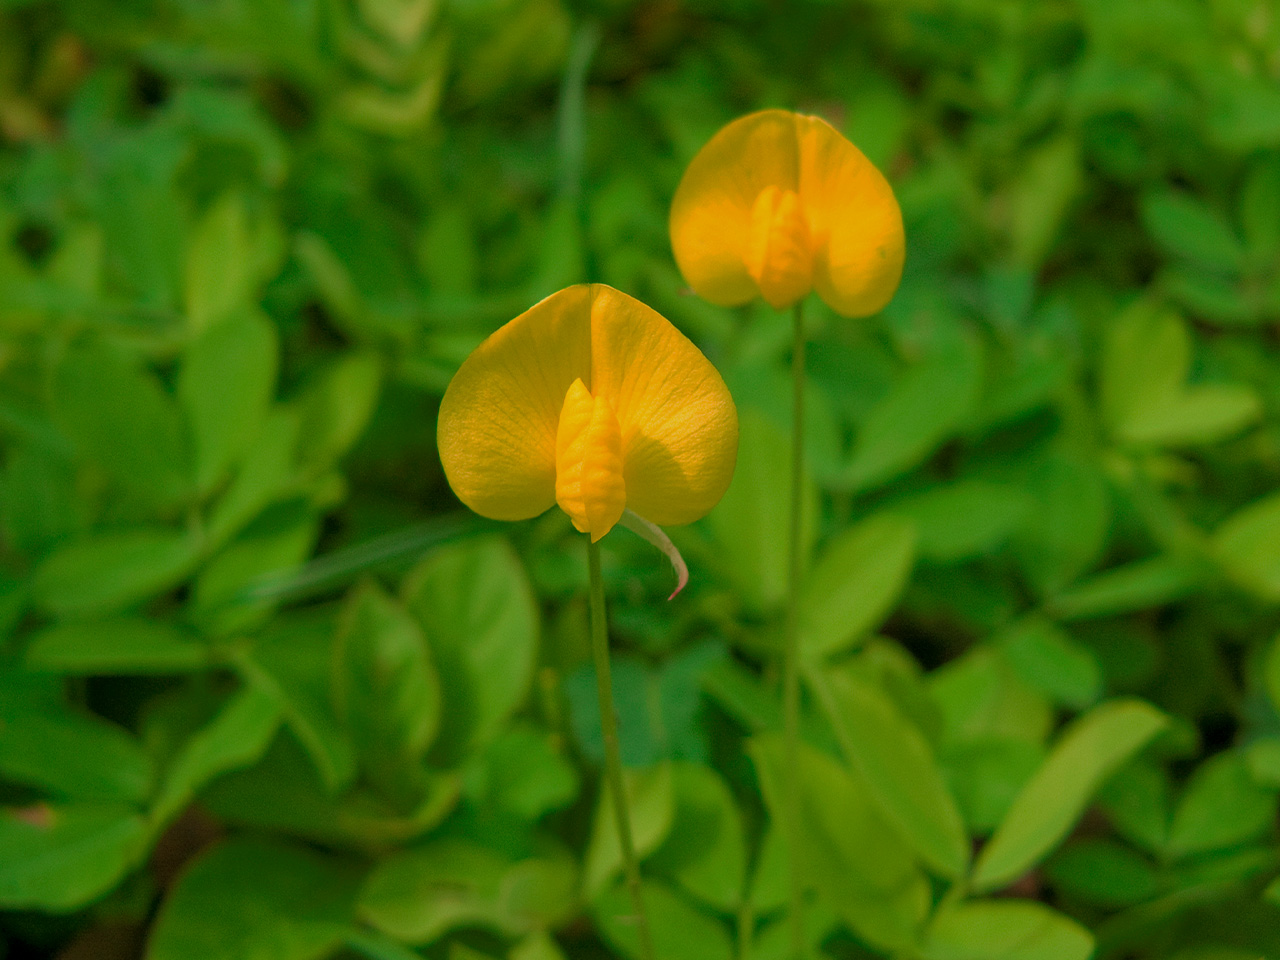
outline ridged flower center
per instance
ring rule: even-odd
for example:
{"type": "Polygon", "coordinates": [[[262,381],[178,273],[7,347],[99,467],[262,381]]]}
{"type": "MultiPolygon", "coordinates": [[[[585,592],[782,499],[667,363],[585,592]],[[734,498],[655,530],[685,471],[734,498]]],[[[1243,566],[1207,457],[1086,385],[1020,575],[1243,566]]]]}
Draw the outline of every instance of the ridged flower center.
{"type": "Polygon", "coordinates": [[[568,514],[577,530],[590,535],[593,542],[598,541],[618,522],[626,506],[626,492],[623,474],[620,425],[611,404],[604,397],[593,397],[580,378],[569,387],[561,412],[556,439],[556,500],[560,507],[568,514]]]}
{"type": "Polygon", "coordinates": [[[784,308],[803,298],[812,289],[814,253],[810,228],[798,196],[794,191],[771,185],[761,191],[753,205],[746,261],[747,269],[766,301],[776,309],[784,308]]]}

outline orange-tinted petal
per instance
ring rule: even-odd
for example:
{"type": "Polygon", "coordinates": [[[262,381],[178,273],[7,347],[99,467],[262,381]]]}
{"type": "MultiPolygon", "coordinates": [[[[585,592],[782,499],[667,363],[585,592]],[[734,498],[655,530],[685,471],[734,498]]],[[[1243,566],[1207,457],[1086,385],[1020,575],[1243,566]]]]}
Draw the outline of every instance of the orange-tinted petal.
{"type": "Polygon", "coordinates": [[[536,516],[556,504],[556,435],[567,388],[577,379],[591,380],[591,292],[586,285],[577,285],[550,296],[496,331],[466,359],[449,385],[441,402],[437,434],[439,451],[447,479],[458,497],[475,512],[495,520],[520,520],[536,516]]]}
{"type": "Polygon", "coordinates": [[[598,541],[617,523],[625,508],[626,500],[620,427],[612,406],[606,397],[593,395],[579,378],[570,387],[566,395],[559,423],[556,444],[556,500],[579,531],[590,535],[592,542],[598,541]]]}
{"type": "Polygon", "coordinates": [[[821,298],[836,312],[851,317],[871,315],[887,304],[901,280],[905,247],[901,211],[887,180],[857,148],[820,117],[795,116],[799,155],[799,192],[816,246],[814,285],[821,298]]]}
{"type": "Polygon", "coordinates": [[[626,506],[654,523],[687,524],[708,512],[727,488],[736,461],[738,416],[721,376],[699,350],[662,316],[640,302],[606,285],[572,286],[548,298],[492,334],[462,365],[442,399],[437,436],[446,476],[459,498],[476,512],[495,519],[518,520],[537,515],[557,503],[557,436],[570,387],[579,379],[592,397],[606,400],[618,423],[626,506]]]}
{"type": "Polygon", "coordinates": [[[605,285],[592,285],[592,394],[609,399],[620,424],[627,507],[651,522],[664,525],[689,523],[706,514],[720,499],[732,478],[737,452],[737,415],[733,400],[718,371],[694,345],[661,315],[637,300],[605,285]]]}
{"type": "Polygon", "coordinates": [[[669,224],[674,256],[681,272],[696,293],[713,303],[730,306],[749,302],[759,291],[746,266],[753,208],[761,192],[769,186],[797,191],[800,173],[794,114],[781,110],[767,110],[744,116],[722,128],[696,155],[685,172],[673,199],[669,224]]]}
{"type": "Polygon", "coordinates": [[[760,214],[764,207],[775,213],[783,208],[778,199],[793,191],[798,193],[812,253],[812,287],[837,312],[850,317],[872,314],[888,303],[900,280],[904,256],[904,239],[900,210],[887,180],[854,145],[821,118],[769,109],[742,117],[721,129],[690,163],[673,200],[670,222],[672,244],[678,266],[695,291],[709,301],[726,306],[744,303],[759,294],[777,308],[794,302],[808,293],[804,252],[794,243],[804,232],[773,217],[766,223],[760,214]]]}

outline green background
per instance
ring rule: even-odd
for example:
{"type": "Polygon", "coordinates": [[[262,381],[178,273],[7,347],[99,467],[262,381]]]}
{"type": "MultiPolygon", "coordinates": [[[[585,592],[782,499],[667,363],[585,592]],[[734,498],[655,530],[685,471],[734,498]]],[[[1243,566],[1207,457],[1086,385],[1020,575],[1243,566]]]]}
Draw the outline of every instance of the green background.
{"type": "Polygon", "coordinates": [[[857,3],[678,0],[0,0],[0,957],[96,960],[321,960],[636,958],[617,841],[600,794],[601,738],[586,636],[584,544],[559,510],[524,524],[490,525],[462,510],[443,480],[433,440],[438,399],[457,365],[484,336],[546,294],[583,279],[610,283],[652,304],[701,345],[732,387],[743,423],[738,472],[727,497],[705,521],[671,532],[693,570],[689,589],[668,604],[672,575],[661,556],[626,530],[603,540],[623,752],[660,960],[783,960],[787,848],[772,816],[781,789],[779,643],[786,578],[790,319],[760,304],[726,311],[689,296],[669,254],[666,209],[686,162],[725,121],[767,105],[821,113],[859,145],[895,185],[907,227],[907,269],[900,291],[881,316],[848,322],[809,302],[808,443],[801,836],[811,955],[822,960],[1076,960],[1123,957],[1234,960],[1280,956],[1280,650],[1280,5],[1272,0],[885,0],[857,3]]]}

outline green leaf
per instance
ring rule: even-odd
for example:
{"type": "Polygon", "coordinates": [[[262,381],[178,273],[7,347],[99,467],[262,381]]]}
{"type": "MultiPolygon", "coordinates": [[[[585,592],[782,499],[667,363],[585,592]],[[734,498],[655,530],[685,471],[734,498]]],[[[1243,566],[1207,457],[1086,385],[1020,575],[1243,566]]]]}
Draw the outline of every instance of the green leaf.
{"type": "Polygon", "coordinates": [[[353,904],[359,876],[354,867],[341,861],[277,841],[240,839],[227,841],[204,852],[186,868],[160,908],[149,939],[146,960],[301,960],[318,960],[328,957],[345,936],[353,920],[353,904]]]}
{"type": "Polygon", "coordinates": [[[295,235],[293,246],[293,254],[316,288],[324,307],[343,332],[365,333],[372,325],[369,319],[371,310],[347,265],[325,238],[310,230],[302,230],[295,235]]]}
{"type": "Polygon", "coordinates": [[[1105,839],[1091,838],[1068,845],[1048,862],[1046,872],[1050,883],[1058,890],[1091,903],[1110,908],[1130,906],[1151,899],[1161,892],[1160,876],[1149,862],[1130,848],[1105,839]]]}
{"type": "Polygon", "coordinates": [[[95,534],[56,550],[36,568],[33,584],[33,600],[46,612],[59,617],[80,617],[117,612],[174,587],[188,575],[197,558],[197,545],[187,533],[159,528],[137,528],[120,532],[95,534]]]}
{"type": "Polygon", "coordinates": [[[765,827],[755,861],[747,895],[749,903],[758,916],[772,913],[787,905],[790,897],[789,856],[788,843],[783,826],[776,820],[771,820],[765,827]]]}
{"type": "Polygon", "coordinates": [[[577,770],[554,744],[558,738],[538,730],[530,725],[518,721],[489,745],[488,749],[472,763],[466,774],[466,792],[473,802],[526,821],[534,821],[551,811],[565,807],[578,796],[579,778],[577,770]]]}
{"type": "Polygon", "coordinates": [[[1032,508],[1032,502],[1025,492],[1014,486],[978,480],[964,480],[934,487],[919,494],[892,504],[888,510],[913,522],[918,533],[918,550],[922,557],[941,562],[952,562],[990,553],[1015,531],[1032,508]]]}
{"type": "MultiPolygon", "coordinates": [[[[791,406],[794,388],[790,372],[781,366],[759,362],[742,362],[725,371],[726,383],[741,414],[750,409],[753,415],[765,415],[781,434],[789,434],[791,425],[791,406]]],[[[839,471],[843,458],[841,427],[833,412],[827,391],[810,381],[806,381],[803,409],[804,419],[805,467],[819,487],[839,471]]]]}
{"type": "Polygon", "coordinates": [[[1051,621],[1038,617],[1029,617],[999,635],[997,643],[1003,655],[1024,680],[1059,703],[1077,709],[1083,709],[1098,699],[1102,690],[1102,676],[1096,660],[1090,650],[1077,643],[1064,631],[1051,621]]]}
{"type": "Polygon", "coordinates": [[[799,640],[802,654],[806,659],[817,660],[841,652],[862,639],[891,611],[908,579],[914,558],[915,528],[911,522],[891,515],[877,514],[844,531],[829,544],[805,581],[800,603],[799,640]]]}
{"type": "Polygon", "coordinates": [[[260,428],[275,389],[278,350],[275,330],[271,322],[256,312],[243,312],[205,330],[186,346],[176,390],[191,432],[195,482],[198,493],[206,494],[218,485],[229,467],[240,459],[260,428]]]}
{"type": "Polygon", "coordinates": [[[1205,583],[1211,570],[1203,561],[1171,555],[1161,555],[1115,567],[1081,581],[1051,597],[1047,605],[1050,612],[1060,620],[1077,620],[1111,616],[1163,606],[1190,594],[1205,583]]]}
{"type": "Polygon", "coordinates": [[[856,492],[877,487],[904,473],[924,460],[950,435],[969,413],[975,402],[982,382],[983,354],[977,339],[960,338],[909,370],[871,411],[863,422],[855,440],[851,458],[833,487],[856,492]]]}
{"type": "Polygon", "coordinates": [[[373,581],[366,581],[351,594],[341,615],[333,653],[333,692],[337,715],[351,733],[360,760],[372,782],[391,791],[392,796],[413,785],[406,784],[431,743],[440,725],[441,691],[424,634],[400,603],[385,594],[373,581]]]}
{"type": "Polygon", "coordinates": [[[381,362],[375,354],[353,352],[334,362],[312,381],[297,400],[301,423],[298,454],[299,460],[317,470],[328,467],[348,450],[363,432],[377,404],[382,380],[381,362]]]}
{"type": "Polygon", "coordinates": [[[429,556],[405,577],[402,592],[405,604],[421,625],[434,655],[444,699],[438,743],[433,755],[439,755],[444,763],[453,762],[492,740],[509,714],[523,702],[532,679],[538,644],[538,616],[531,588],[521,562],[504,539],[482,538],[445,547],[429,556]]]}
{"type": "Polygon", "coordinates": [[[420,800],[407,810],[359,786],[338,797],[331,796],[320,781],[314,767],[291,735],[277,736],[261,762],[249,768],[231,772],[211,783],[202,794],[202,803],[221,819],[263,830],[280,832],[321,842],[326,845],[357,849],[363,852],[380,852],[418,837],[435,826],[452,810],[458,799],[458,777],[425,771],[420,800]]]}
{"type": "MultiPolygon", "coordinates": [[[[844,925],[839,915],[826,904],[820,900],[807,905],[803,913],[803,936],[805,960],[820,960],[826,953],[821,946],[840,932],[844,925]]],[[[796,954],[792,944],[792,929],[788,917],[784,914],[763,923],[751,942],[751,957],[755,960],[794,960],[796,954]]]]}
{"type": "Polygon", "coordinates": [[[11,548],[32,555],[39,555],[52,545],[79,534],[85,526],[87,506],[75,488],[75,469],[63,456],[41,449],[9,441],[2,478],[2,510],[4,535],[11,548]]]}
{"type": "Polygon", "coordinates": [[[213,652],[194,637],[169,622],[138,617],[58,624],[42,630],[33,637],[27,649],[26,662],[30,668],[74,675],[163,675],[202,670],[210,665],[213,652]]]}
{"type": "Polygon", "coordinates": [[[583,247],[582,224],[576,199],[567,197],[558,197],[552,201],[543,224],[537,254],[537,264],[531,285],[530,300],[535,302],[571,284],[584,282],[587,278],[583,247]]]}
{"type": "Polygon", "coordinates": [[[923,960],[1087,960],[1094,950],[1094,939],[1091,933],[1069,918],[1037,902],[1021,900],[988,900],[967,902],[940,910],[927,929],[919,951],[923,960]]]}
{"type": "Polygon", "coordinates": [[[807,677],[832,726],[845,758],[884,817],[892,823],[916,855],[942,876],[958,880],[968,868],[970,845],[958,808],[936,763],[933,752],[921,732],[900,713],[892,701],[878,689],[845,671],[814,669],[808,670],[807,677]]]}
{"type": "Polygon", "coordinates": [[[1044,760],[1045,750],[1038,744],[1022,739],[991,736],[948,745],[940,751],[939,761],[968,828],[973,835],[989,836],[1005,816],[1017,795],[1044,760]]]}
{"type": "Polygon", "coordinates": [[[1229,436],[1261,416],[1261,401],[1251,387],[1226,384],[1186,386],[1191,360],[1191,335],[1184,321],[1176,315],[1140,300],[1114,321],[1107,333],[1101,365],[1101,397],[1104,415],[1119,441],[1141,446],[1209,443],[1229,436]]]}
{"type": "Polygon", "coordinates": [[[95,716],[61,712],[38,713],[30,711],[4,709],[0,714],[0,774],[11,781],[40,787],[69,800],[140,803],[151,789],[154,773],[150,760],[139,743],[122,728],[95,716]]]}
{"type": "Polygon", "coordinates": [[[1280,634],[1270,644],[1263,666],[1263,681],[1273,706],[1280,712],[1280,634]]]}
{"type": "Polygon", "coordinates": [[[223,773],[250,765],[260,759],[270,744],[279,726],[280,708],[273,696],[252,687],[246,687],[231,698],[212,721],[193,735],[182,747],[167,770],[162,787],[151,809],[152,822],[162,823],[182,809],[204,784],[223,773]]]}
{"type": "Polygon", "coordinates": [[[782,710],[777,698],[754,673],[734,659],[725,657],[710,665],[702,676],[702,692],[749,732],[758,732],[769,729],[778,730],[782,728],[782,710]]]}
{"type": "MultiPolygon", "coordinates": [[[[629,810],[633,845],[638,858],[644,858],[659,847],[672,829],[676,807],[674,779],[671,763],[661,763],[645,770],[624,769],[624,787],[629,810]]],[[[593,818],[591,835],[583,863],[583,888],[589,898],[594,898],[623,867],[623,859],[612,795],[606,783],[602,783],[593,818]]]]}
{"type": "Polygon", "coordinates": [[[1156,281],[1157,287],[1165,292],[1167,296],[1183,305],[1191,315],[1227,327],[1255,327],[1260,321],[1258,300],[1259,292],[1237,278],[1228,279],[1195,266],[1169,266],[1159,272],[1156,281]]]}
{"type": "Polygon", "coordinates": [[[1244,750],[1244,756],[1250,775],[1257,785],[1270,788],[1280,788],[1280,736],[1263,736],[1251,742],[1244,750]]]}
{"type": "Polygon", "coordinates": [[[447,838],[385,858],[372,870],[360,894],[358,909],[362,918],[379,930],[407,943],[422,945],[433,942],[453,928],[479,926],[507,936],[516,936],[555,925],[576,909],[578,876],[573,861],[567,856],[538,857],[514,862],[492,850],[463,839],[447,838]]]}
{"type": "Polygon", "coordinates": [[[742,818],[728,786],[720,775],[710,767],[692,763],[674,763],[675,813],[672,828],[661,846],[649,860],[649,868],[670,878],[682,889],[710,905],[728,913],[736,912],[744,894],[747,854],[742,818]]]}
{"type": "Polygon", "coordinates": [[[1061,840],[1084,811],[1086,805],[1101,782],[1168,724],[1164,715],[1143,701],[1122,699],[1104,702],[1076,720],[1067,728],[1039,770],[1020,793],[976,863],[972,884],[974,890],[983,891],[999,888],[1020,876],[1061,840]]]}
{"type": "MultiPolygon", "coordinates": [[[[665,885],[653,880],[644,880],[641,894],[649,921],[654,954],[666,960],[730,960],[734,955],[730,939],[723,924],[698,909],[665,885]]],[[[615,884],[592,904],[595,920],[606,941],[627,960],[647,960],[640,947],[633,902],[626,884],[615,884]]]]}
{"type": "Polygon", "coordinates": [[[1273,602],[1280,601],[1280,494],[1273,494],[1241,509],[1226,520],[1215,532],[1212,539],[1212,546],[1215,554],[1233,580],[1265,600],[1273,602]]]}
{"type": "Polygon", "coordinates": [[[997,738],[1017,739],[1040,745],[1047,736],[1053,719],[1052,708],[1045,696],[1025,682],[1008,661],[990,646],[978,645],[961,657],[947,663],[928,676],[930,690],[943,715],[944,742],[952,743],[997,738]]]}
{"type": "Polygon", "coordinates": [[[1110,526],[1111,506],[1105,479],[1095,461],[1061,451],[1032,462],[1025,481],[1025,489],[1033,497],[1034,509],[1027,517],[1016,543],[1023,567],[1033,585],[1042,593],[1056,593],[1097,562],[1104,550],[1110,526]]]}
{"type": "Polygon", "coordinates": [[[1180,191],[1166,189],[1146,195],[1141,210],[1144,224],[1159,244],[1169,253],[1195,263],[1228,273],[1238,270],[1243,260],[1243,253],[1239,239],[1221,213],[1193,195],[1180,191]]]}
{"type": "Polygon", "coordinates": [[[286,575],[311,555],[321,522],[311,506],[300,500],[292,500],[267,510],[206,564],[194,584],[191,618],[209,635],[222,636],[249,630],[268,617],[273,605],[269,599],[260,599],[246,593],[249,585],[268,575],[286,575]]]}
{"type": "Polygon", "coordinates": [[[35,909],[57,912],[71,911],[91,902],[112,888],[143,854],[148,830],[141,816],[127,807],[79,805],[51,806],[40,804],[28,808],[0,810],[0,905],[7,909],[35,909]]]}
{"type": "Polygon", "coordinates": [[[1191,340],[1185,324],[1175,313],[1159,309],[1145,301],[1138,301],[1111,322],[1106,331],[1100,368],[1100,396],[1103,414],[1114,429],[1121,430],[1128,420],[1144,411],[1158,408],[1183,388],[1190,368],[1191,340]]]}
{"type": "Polygon", "coordinates": [[[333,626],[329,619],[310,616],[277,620],[261,634],[253,648],[236,662],[247,681],[271,693],[280,705],[286,723],[310,756],[326,788],[333,793],[348,785],[356,772],[355,752],[348,733],[339,723],[332,706],[333,670],[332,666],[333,626]]]}
{"type": "Polygon", "coordinates": [[[1253,165],[1246,179],[1239,198],[1239,214],[1250,255],[1256,260],[1263,262],[1280,254],[1280,165],[1275,156],[1261,156],[1253,165]]]}
{"type": "Polygon", "coordinates": [[[1170,789],[1168,777],[1162,768],[1151,762],[1140,760],[1129,764],[1108,780],[1099,791],[1098,800],[1100,806],[1121,836],[1149,852],[1162,856],[1167,844],[1170,816],[1170,789]]]}
{"type": "MultiPolygon", "coordinates": [[[[184,300],[190,329],[200,334],[248,301],[254,277],[253,250],[243,197],[237,192],[229,191],[217,199],[205,213],[189,236],[184,271],[184,300]]],[[[226,374],[235,375],[230,368],[226,374]]]]}
{"type": "Polygon", "coordinates": [[[267,505],[289,493],[296,482],[294,454],[300,428],[299,419],[291,409],[277,408],[269,413],[260,427],[225,494],[217,501],[211,513],[208,526],[208,537],[212,545],[217,546],[226,542],[267,505]]]}
{"type": "Polygon", "coordinates": [[[1134,444],[1175,445],[1211,443],[1229,437],[1260,418],[1263,411],[1261,400],[1254,389],[1248,386],[1228,384],[1215,384],[1188,387],[1156,408],[1132,414],[1124,423],[1122,433],[1124,439],[1134,444]]]}
{"type": "Polygon", "coordinates": [[[1275,820],[1277,805],[1277,791],[1259,785],[1251,775],[1243,754],[1233,751],[1218,754],[1208,759],[1196,769],[1175,809],[1169,835],[1168,851],[1171,856],[1181,857],[1232,846],[1254,838],[1267,831],[1275,820]]]}
{"type": "Polygon", "coordinates": [[[1031,270],[1038,269],[1058,238],[1066,213],[1083,186],[1079,143],[1072,136],[1061,136],[1036,148],[1023,158],[1020,170],[1010,187],[1010,235],[1013,262],[1031,270]]]}
{"type": "Polygon", "coordinates": [[[357,928],[348,932],[344,940],[345,945],[351,950],[370,960],[420,960],[422,955],[391,938],[365,928],[357,928]]]}
{"type": "MultiPolygon", "coordinates": [[[[739,592],[744,605],[759,613],[777,608],[786,596],[788,571],[788,539],[791,486],[789,437],[770,420],[754,409],[742,409],[740,416],[740,435],[738,459],[734,477],[721,502],[710,513],[707,520],[717,541],[716,562],[739,592]]],[[[802,481],[802,554],[807,562],[817,536],[818,493],[806,474],[802,481]]]]}
{"type": "Polygon", "coordinates": [[[508,954],[508,960],[567,960],[564,952],[553,938],[545,932],[539,931],[527,936],[512,948],[508,954]]]}
{"type": "Polygon", "coordinates": [[[1210,81],[1205,85],[1216,94],[1207,106],[1204,119],[1209,142],[1235,155],[1241,155],[1273,149],[1280,141],[1280,92],[1265,74],[1239,73],[1234,76],[1225,70],[1217,83],[1210,81]]]}
{"type": "Polygon", "coordinates": [[[477,291],[480,259],[472,214],[464,203],[455,202],[438,205],[425,221],[416,249],[417,259],[426,279],[429,291],[435,299],[473,297],[477,291]]]}
{"type": "Polygon", "coordinates": [[[174,171],[189,147],[172,124],[155,125],[142,135],[122,138],[109,145],[102,143],[103,172],[99,174],[97,211],[103,227],[109,272],[127,292],[147,307],[170,310],[175,302],[181,266],[183,205],[173,183],[174,171]]]}
{"type": "Polygon", "coordinates": [[[69,350],[55,371],[52,392],[52,413],[56,422],[86,458],[98,464],[121,485],[160,504],[169,506],[184,496],[189,486],[186,441],[176,405],[151,373],[120,352],[101,345],[84,345],[69,350]]]}
{"type": "Polygon", "coordinates": [[[567,851],[520,860],[511,867],[503,878],[497,913],[500,922],[504,928],[518,936],[536,930],[545,930],[559,926],[580,912],[580,879],[578,865],[567,851]]]}
{"type": "MultiPolygon", "coordinates": [[[[902,950],[915,942],[930,905],[929,883],[896,828],[883,818],[865,789],[840,763],[822,752],[803,744],[798,758],[799,776],[796,787],[800,809],[803,877],[863,940],[883,950],[902,950]]],[[[785,813],[783,789],[789,775],[780,736],[770,734],[754,737],[747,748],[757,770],[773,823],[781,823],[785,813]]]]}

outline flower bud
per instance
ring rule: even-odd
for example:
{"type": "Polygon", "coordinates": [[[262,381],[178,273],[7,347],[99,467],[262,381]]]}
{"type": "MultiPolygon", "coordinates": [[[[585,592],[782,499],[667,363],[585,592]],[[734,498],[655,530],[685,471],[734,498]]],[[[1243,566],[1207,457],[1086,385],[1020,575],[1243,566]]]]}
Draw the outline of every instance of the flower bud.
{"type": "Polygon", "coordinates": [[[796,192],[770,185],[760,192],[752,208],[750,230],[745,259],[747,269],[766,301],[776,309],[782,309],[805,297],[813,287],[814,251],[809,225],[796,192]]]}
{"type": "Polygon", "coordinates": [[[620,426],[613,408],[605,397],[593,397],[580,378],[569,387],[561,412],[556,439],[556,500],[579,531],[590,535],[593,542],[598,541],[618,522],[626,506],[620,426]]]}

